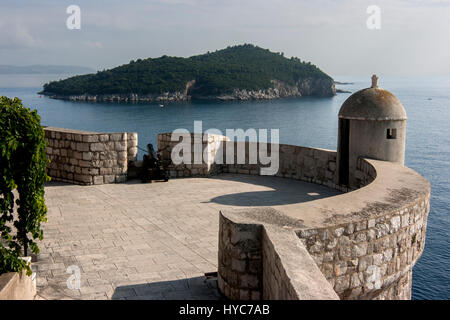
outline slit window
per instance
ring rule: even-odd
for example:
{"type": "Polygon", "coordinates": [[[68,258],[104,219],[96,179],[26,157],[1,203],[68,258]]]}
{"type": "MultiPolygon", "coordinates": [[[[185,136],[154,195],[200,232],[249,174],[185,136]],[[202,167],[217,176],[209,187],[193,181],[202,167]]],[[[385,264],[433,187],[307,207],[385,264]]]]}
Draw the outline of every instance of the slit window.
{"type": "Polygon", "coordinates": [[[392,129],[387,129],[387,136],[386,134],[387,139],[396,139],[397,137],[397,131],[398,130],[390,128],[392,129]]]}

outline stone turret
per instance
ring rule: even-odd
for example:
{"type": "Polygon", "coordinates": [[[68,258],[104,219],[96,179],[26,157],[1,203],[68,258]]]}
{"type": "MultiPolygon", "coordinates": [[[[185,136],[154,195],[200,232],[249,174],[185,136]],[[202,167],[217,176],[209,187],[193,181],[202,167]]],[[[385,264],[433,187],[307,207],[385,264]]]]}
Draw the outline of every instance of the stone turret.
{"type": "Polygon", "coordinates": [[[362,157],[393,162],[404,165],[406,129],[406,112],[400,101],[390,92],[378,87],[378,77],[373,74],[371,87],[359,91],[350,96],[343,104],[339,112],[338,154],[336,179],[338,184],[346,185],[351,188],[355,187],[355,174],[358,158],[362,157]]]}

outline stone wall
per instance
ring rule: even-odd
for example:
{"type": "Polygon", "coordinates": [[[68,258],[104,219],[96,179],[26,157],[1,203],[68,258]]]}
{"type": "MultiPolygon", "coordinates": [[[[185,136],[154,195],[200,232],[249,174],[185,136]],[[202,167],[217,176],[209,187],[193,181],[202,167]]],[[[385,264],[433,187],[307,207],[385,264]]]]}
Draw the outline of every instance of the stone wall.
{"type": "Polygon", "coordinates": [[[171,160],[171,153],[173,149],[181,140],[177,141],[171,141],[171,133],[158,134],[158,149],[163,150],[162,155],[162,159],[168,163],[171,177],[206,176],[219,173],[233,173],[259,175],[261,174],[261,168],[270,166],[261,164],[259,156],[260,148],[263,148],[265,153],[270,157],[272,149],[279,150],[279,169],[275,176],[295,179],[320,184],[343,191],[348,191],[347,187],[335,184],[336,158],[336,152],[331,150],[281,144],[228,141],[230,140],[226,137],[218,135],[204,134],[190,134],[191,148],[192,155],[191,159],[194,159],[194,136],[202,142],[202,153],[207,147],[208,149],[206,160],[199,164],[184,164],[174,165],[171,160]],[[243,163],[238,162],[239,148],[245,150],[243,163]],[[227,157],[227,150],[233,150],[234,154],[231,161],[227,157]],[[250,160],[250,154],[256,154],[256,160],[250,160]]]}
{"type": "Polygon", "coordinates": [[[262,296],[262,226],[255,224],[237,224],[228,219],[221,213],[219,223],[219,245],[218,284],[221,291],[229,298],[235,300],[260,300],[262,296]]]}
{"type": "Polygon", "coordinates": [[[369,184],[375,180],[377,175],[375,168],[365,159],[360,157],[357,161],[356,169],[354,175],[354,182],[356,186],[356,190],[357,189],[361,188],[369,184]]]}
{"type": "Polygon", "coordinates": [[[44,128],[47,142],[47,155],[50,160],[48,167],[48,175],[54,180],[62,181],[84,185],[115,183],[124,182],[127,178],[128,162],[136,161],[137,151],[137,133],[100,133],[49,127],[44,128]]]}
{"type": "MultiPolygon", "coordinates": [[[[260,164],[259,159],[257,164],[249,164],[249,150],[256,150],[259,154],[261,146],[271,156],[271,150],[275,148],[279,150],[279,168],[275,176],[305,181],[328,186],[331,188],[347,191],[347,188],[335,184],[334,179],[336,167],[336,152],[331,150],[281,144],[277,145],[273,144],[264,144],[248,142],[226,142],[226,144],[232,144],[234,148],[234,163],[230,164],[224,163],[222,171],[228,173],[250,174],[261,175],[261,168],[269,166],[260,164]],[[237,149],[240,143],[245,145],[245,164],[238,164],[237,157],[238,156],[237,149]]],[[[226,145],[224,148],[225,159],[228,148],[226,145]]]]}
{"type": "MultiPolygon", "coordinates": [[[[257,239],[261,239],[262,287],[262,297],[266,299],[309,299],[320,294],[297,295],[305,290],[292,290],[297,286],[305,288],[305,283],[314,283],[319,277],[317,275],[308,281],[301,277],[310,266],[306,261],[310,259],[340,299],[411,299],[412,268],[423,252],[425,242],[426,224],[429,211],[430,187],[426,180],[409,168],[393,163],[359,158],[357,173],[360,189],[330,198],[311,202],[310,207],[306,204],[299,204],[300,216],[294,212],[281,218],[272,212],[260,215],[261,235],[257,239]],[[303,220],[294,220],[305,225],[292,227],[303,245],[298,246],[288,233],[289,219],[303,219],[309,216],[313,218],[307,222],[303,220]],[[284,220],[276,233],[268,221],[269,217],[284,220]],[[298,266],[294,277],[288,274],[296,269],[291,265],[298,266]]],[[[231,253],[240,243],[234,239],[220,238],[219,243],[219,257],[223,247],[231,253]]],[[[236,270],[233,265],[228,266],[219,260],[222,269],[230,270],[241,277],[248,273],[247,269],[236,270]]],[[[242,214],[233,220],[250,224],[242,214]]],[[[220,226],[229,228],[234,225],[229,223],[220,226]]],[[[241,230],[235,226],[235,232],[241,230]]],[[[218,273],[227,274],[227,270],[218,273]]],[[[247,243],[244,235],[243,244],[247,243]]],[[[238,288],[243,289],[237,281],[238,288]]]]}
{"type": "MultiPolygon", "coordinates": [[[[393,211],[386,210],[383,206],[367,209],[373,213],[368,217],[356,222],[335,225],[330,227],[299,230],[297,233],[323,273],[341,299],[410,299],[411,291],[411,276],[412,268],[424,249],[427,217],[429,210],[429,193],[412,202],[408,203],[393,211]]],[[[402,195],[392,195],[398,197],[402,195]]]]}
{"type": "Polygon", "coordinates": [[[228,212],[221,212],[219,223],[219,256],[218,281],[219,289],[229,298],[235,300],[271,300],[278,299],[287,300],[310,299],[338,299],[338,297],[302,244],[292,229],[276,225],[276,217],[274,221],[275,225],[266,223],[263,225],[260,221],[249,219],[248,216],[263,216],[280,217],[275,210],[253,209],[252,210],[235,214],[228,212]]]}
{"type": "Polygon", "coordinates": [[[161,134],[158,134],[158,148],[161,152],[162,160],[168,164],[168,169],[171,177],[207,176],[213,174],[222,173],[222,167],[220,164],[216,164],[217,157],[223,158],[222,157],[223,142],[229,139],[223,135],[204,134],[187,134],[172,141],[172,133],[165,133],[161,134]],[[191,149],[191,157],[192,163],[184,163],[175,165],[172,161],[172,157],[171,156],[173,148],[182,141],[188,141],[191,149]],[[194,162],[195,158],[195,151],[194,142],[198,142],[197,146],[201,144],[201,156],[200,161],[194,162]]]}

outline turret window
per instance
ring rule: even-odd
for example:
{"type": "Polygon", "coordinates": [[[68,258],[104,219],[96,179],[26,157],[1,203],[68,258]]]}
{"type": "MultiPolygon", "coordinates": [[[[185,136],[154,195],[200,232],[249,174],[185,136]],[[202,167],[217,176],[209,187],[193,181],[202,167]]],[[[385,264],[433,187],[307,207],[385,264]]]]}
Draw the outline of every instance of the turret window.
{"type": "Polygon", "coordinates": [[[387,129],[387,139],[396,139],[397,137],[397,130],[392,128],[391,129],[387,129]]]}

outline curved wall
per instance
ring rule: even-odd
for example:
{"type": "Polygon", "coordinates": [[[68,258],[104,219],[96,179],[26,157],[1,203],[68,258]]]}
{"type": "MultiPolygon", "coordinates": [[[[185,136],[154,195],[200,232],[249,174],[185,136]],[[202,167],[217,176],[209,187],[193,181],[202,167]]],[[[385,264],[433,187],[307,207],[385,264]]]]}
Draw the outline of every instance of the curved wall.
{"type": "MultiPolygon", "coordinates": [[[[269,165],[262,165],[259,157],[252,162],[249,156],[251,150],[258,155],[260,152],[267,153],[270,158],[272,149],[279,151],[279,167],[275,175],[279,177],[290,178],[319,184],[344,191],[348,191],[348,187],[343,187],[335,184],[336,158],[336,151],[314,148],[281,144],[242,142],[228,141],[228,138],[223,136],[206,134],[200,135],[203,142],[202,147],[202,151],[209,147],[208,158],[201,164],[184,164],[174,165],[171,161],[171,153],[174,147],[179,141],[172,141],[171,133],[158,134],[158,149],[163,150],[162,155],[162,159],[170,163],[168,167],[171,177],[204,176],[220,173],[233,173],[257,175],[261,175],[261,168],[269,167],[269,165]],[[239,149],[244,150],[244,163],[239,163],[238,159],[239,149]],[[227,160],[227,150],[233,150],[234,154],[231,161],[227,160]]],[[[191,138],[192,144],[194,135],[192,133],[191,138]]],[[[190,149],[193,153],[194,146],[190,149]]]]}
{"type": "Polygon", "coordinates": [[[326,278],[337,292],[341,299],[410,299],[411,293],[411,276],[412,268],[424,249],[427,216],[429,211],[429,194],[394,211],[386,211],[376,216],[371,216],[356,222],[346,223],[338,223],[334,226],[296,231],[298,235],[326,278]]]}
{"type": "MultiPolygon", "coordinates": [[[[306,226],[291,227],[314,262],[340,299],[411,299],[412,268],[422,253],[425,245],[426,225],[429,208],[430,187],[428,182],[412,170],[392,163],[360,158],[358,162],[361,188],[357,190],[329,198],[299,204],[297,219],[312,213],[314,217],[314,223],[302,221],[306,226]],[[335,210],[330,213],[323,213],[331,208],[335,210]]],[[[293,267],[289,260],[280,260],[275,252],[268,261],[275,259],[273,263],[283,264],[273,269],[278,271],[262,278],[263,298],[265,283],[277,284],[294,281],[292,276],[287,276],[285,270],[293,267]]],[[[294,295],[285,296],[286,292],[293,292],[287,284],[279,288],[280,292],[269,297],[288,299],[296,299],[294,295]]],[[[248,220],[244,214],[238,215],[234,214],[235,223],[242,223],[248,220]]],[[[316,280],[310,279],[295,286],[303,287],[321,280],[316,275],[316,280]]],[[[287,247],[286,243],[278,243],[272,247],[277,251],[283,251],[287,247]]],[[[296,262],[298,274],[305,274],[306,266],[296,262]]],[[[256,220],[255,225],[267,226],[266,219],[256,220]]],[[[317,292],[313,295],[309,295],[308,299],[314,299],[322,294],[317,292]]],[[[279,228],[279,232],[286,232],[284,221],[279,228]]],[[[225,246],[219,242],[219,258],[225,246]]],[[[276,217],[277,213],[267,213],[276,217]]],[[[295,218],[287,214],[287,218],[295,218]]],[[[253,211],[252,216],[258,216],[253,211]]]]}

